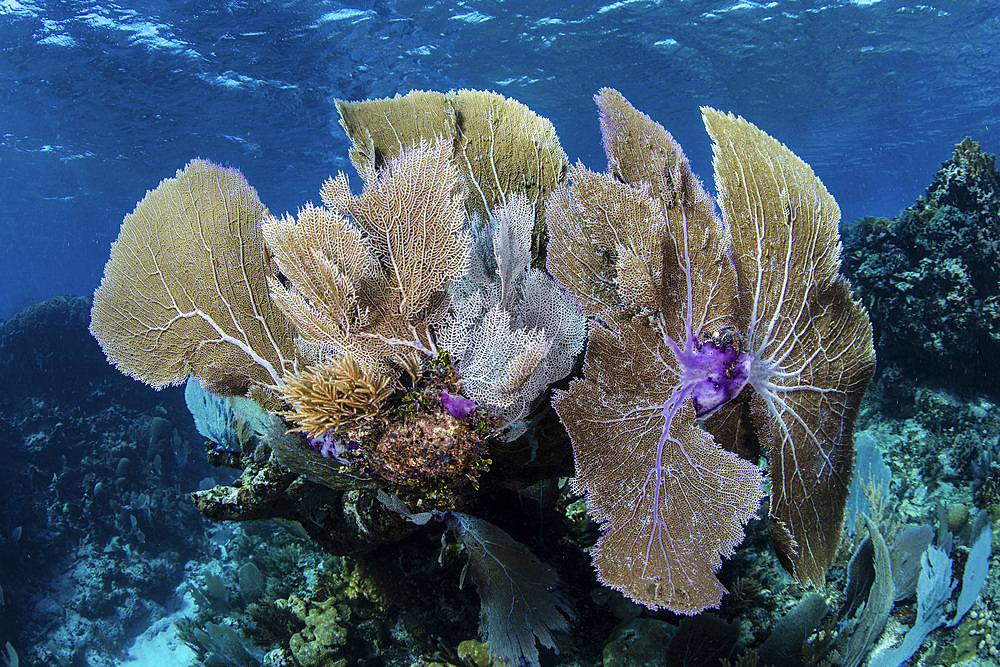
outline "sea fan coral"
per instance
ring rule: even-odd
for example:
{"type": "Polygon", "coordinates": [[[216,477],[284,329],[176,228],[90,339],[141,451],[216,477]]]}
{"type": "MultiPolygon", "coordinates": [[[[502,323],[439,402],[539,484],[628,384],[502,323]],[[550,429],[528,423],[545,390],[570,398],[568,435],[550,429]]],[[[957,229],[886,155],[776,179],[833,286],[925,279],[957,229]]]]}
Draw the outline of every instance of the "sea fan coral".
{"type": "Polygon", "coordinates": [[[597,97],[609,170],[599,175],[578,166],[570,170],[571,187],[557,187],[546,208],[550,231],[548,267],[592,319],[583,377],[554,398],[554,404],[572,439],[576,468],[575,489],[586,494],[590,513],[602,525],[603,534],[591,553],[601,581],[651,608],[693,614],[718,605],[725,590],[714,574],[743,538],[743,526],[756,514],[762,494],[760,468],[735,454],[744,450],[731,419],[747,412],[771,459],[770,527],[781,559],[798,580],[820,586],[839,545],[844,503],[853,463],[853,423],[874,366],[871,331],[866,314],[839,273],[838,207],[809,167],[785,147],[743,119],[705,108],[702,116],[715,145],[715,167],[722,221],[676,141],[658,124],[632,107],[616,90],[604,89],[597,97]],[[741,409],[724,411],[701,427],[697,423],[728,403],[741,409]]]}
{"type": "Polygon", "coordinates": [[[123,222],[119,238],[112,246],[104,277],[94,296],[90,329],[110,361],[125,373],[156,388],[184,383],[191,374],[215,394],[242,397],[252,386],[277,382],[295,361],[292,324],[273,303],[267,293],[267,280],[277,269],[265,251],[260,221],[265,208],[240,172],[198,158],[150,191],[123,222]]]}
{"type": "Polygon", "coordinates": [[[261,226],[265,241],[286,280],[269,279],[271,298],[295,326],[299,348],[312,362],[325,353],[350,354],[365,368],[388,373],[394,357],[408,346],[430,344],[428,329],[444,316],[448,303],[447,282],[464,275],[469,261],[469,237],[463,230],[465,189],[450,155],[451,146],[441,141],[421,142],[405,151],[378,172],[373,167],[363,174],[367,185],[361,195],[353,196],[344,173],[326,182],[320,193],[326,208],[304,207],[296,219],[271,217],[261,226]]]}

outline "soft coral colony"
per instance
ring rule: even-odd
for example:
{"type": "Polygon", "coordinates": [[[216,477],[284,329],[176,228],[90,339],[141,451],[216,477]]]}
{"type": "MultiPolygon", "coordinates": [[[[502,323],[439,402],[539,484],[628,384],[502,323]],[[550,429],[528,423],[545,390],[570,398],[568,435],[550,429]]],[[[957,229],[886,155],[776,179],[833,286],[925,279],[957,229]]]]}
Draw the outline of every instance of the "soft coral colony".
{"type": "Polygon", "coordinates": [[[185,382],[190,374],[217,396],[249,396],[259,408],[270,458],[255,454],[238,486],[197,493],[195,502],[211,518],[295,517],[309,492],[352,505],[356,521],[305,520],[312,537],[329,550],[356,551],[393,539],[430,517],[442,518],[466,545],[484,604],[481,624],[492,653],[512,664],[537,662],[535,639],[553,648],[552,630],[566,630],[571,614],[548,566],[519,551],[528,602],[500,597],[504,614],[489,615],[490,545],[513,543],[501,530],[461,512],[485,482],[523,483],[556,473],[563,450],[543,424],[550,387],[569,375],[588,338],[583,374],[551,400],[572,442],[574,485],[603,532],[591,555],[601,581],[645,605],[691,615],[718,605],[725,590],[714,574],[740,542],[763,497],[759,447],[770,461],[770,529],[781,559],[798,580],[819,586],[836,553],[853,461],[853,423],[875,363],[869,319],[840,274],[839,208],[809,167],[782,145],[740,117],[702,109],[713,143],[721,217],[672,136],[611,89],[597,95],[608,168],[605,174],[569,164],[550,123],[513,100],[482,92],[425,93],[338,105],[365,188],[354,196],[343,173],[323,185],[320,205],[306,204],[295,217],[270,214],[239,172],[197,159],[148,194],[125,220],[95,297],[91,330],[119,369],[155,387],[185,382]]]}

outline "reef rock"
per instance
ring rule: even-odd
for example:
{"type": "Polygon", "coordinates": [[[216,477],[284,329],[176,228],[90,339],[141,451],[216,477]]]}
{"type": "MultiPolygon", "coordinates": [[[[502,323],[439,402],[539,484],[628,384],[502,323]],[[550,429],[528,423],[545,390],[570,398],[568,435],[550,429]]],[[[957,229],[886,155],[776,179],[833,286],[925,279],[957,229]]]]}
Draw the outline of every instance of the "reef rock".
{"type": "Polygon", "coordinates": [[[946,379],[966,389],[988,391],[997,384],[991,381],[1000,366],[1000,173],[996,169],[995,156],[983,152],[977,143],[967,138],[957,145],[953,157],[944,163],[923,197],[892,220],[868,217],[859,221],[853,233],[845,240],[844,269],[871,316],[882,371],[894,365],[909,377],[946,379]]]}

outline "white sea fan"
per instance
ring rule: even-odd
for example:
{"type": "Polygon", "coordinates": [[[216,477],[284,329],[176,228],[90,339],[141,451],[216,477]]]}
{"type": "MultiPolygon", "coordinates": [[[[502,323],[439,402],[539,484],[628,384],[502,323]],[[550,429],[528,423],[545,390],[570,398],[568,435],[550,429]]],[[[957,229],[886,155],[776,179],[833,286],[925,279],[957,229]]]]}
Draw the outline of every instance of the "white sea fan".
{"type": "Polygon", "coordinates": [[[576,355],[581,352],[586,332],[585,319],[578,309],[545,272],[530,267],[532,232],[535,208],[524,195],[514,195],[485,224],[473,217],[471,234],[475,247],[468,274],[451,285],[451,311],[437,332],[438,345],[452,354],[463,378],[465,392],[475,403],[488,406],[503,416],[511,427],[504,437],[510,441],[522,435],[528,426],[525,420],[548,386],[570,374],[576,355]]]}

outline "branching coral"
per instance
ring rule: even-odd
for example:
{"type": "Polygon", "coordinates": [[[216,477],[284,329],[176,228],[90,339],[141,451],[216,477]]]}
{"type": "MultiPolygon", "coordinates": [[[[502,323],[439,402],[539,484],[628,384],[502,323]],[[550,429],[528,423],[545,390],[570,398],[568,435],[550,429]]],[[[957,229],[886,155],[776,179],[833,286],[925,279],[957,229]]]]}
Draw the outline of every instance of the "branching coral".
{"type": "Polygon", "coordinates": [[[294,429],[312,438],[317,438],[327,433],[341,434],[355,428],[377,416],[385,402],[393,393],[390,376],[363,369],[352,356],[344,355],[338,361],[325,362],[309,367],[297,374],[287,374],[279,390],[279,396],[293,408],[280,414],[294,425],[294,429]]]}
{"type": "Polygon", "coordinates": [[[468,263],[469,238],[463,230],[465,190],[450,157],[451,146],[440,141],[422,142],[405,151],[378,172],[372,166],[364,175],[367,185],[361,196],[352,196],[344,173],[324,184],[321,195],[327,208],[304,207],[296,220],[270,218],[263,226],[264,236],[279,268],[288,281],[269,280],[272,299],[295,325],[300,348],[308,358],[350,354],[367,370],[389,372],[391,358],[407,346],[430,346],[429,328],[441,320],[447,308],[447,282],[464,274],[468,263]]]}
{"type": "Polygon", "coordinates": [[[477,403],[489,407],[503,416],[511,426],[504,438],[512,441],[528,429],[527,417],[549,385],[567,375],[582,348],[585,335],[585,320],[571,301],[542,270],[530,267],[534,208],[524,195],[514,195],[485,222],[472,217],[473,250],[470,271],[450,288],[452,303],[450,315],[437,329],[438,342],[456,358],[465,393],[477,403]]]}
{"type": "Polygon", "coordinates": [[[995,395],[1000,356],[1000,174],[993,157],[968,138],[956,146],[953,156],[943,163],[924,195],[890,221],[884,219],[877,225],[861,220],[845,251],[845,268],[871,315],[883,369],[902,368],[937,383],[995,395]]]}

